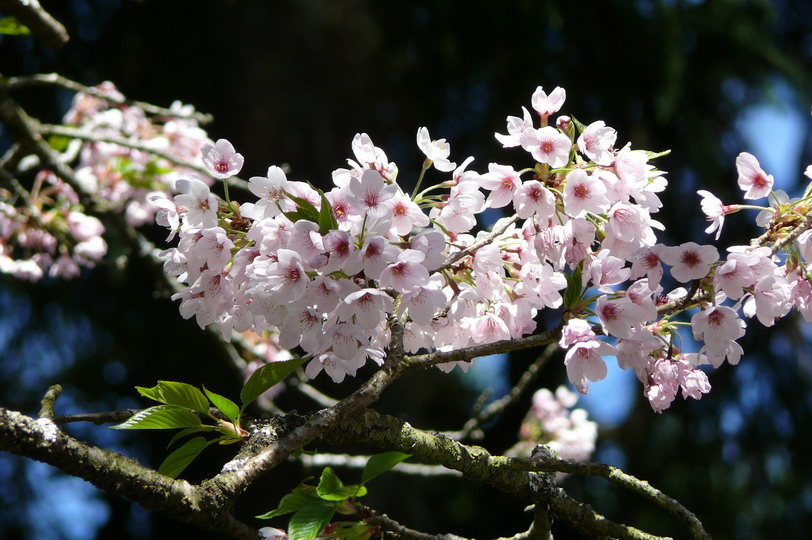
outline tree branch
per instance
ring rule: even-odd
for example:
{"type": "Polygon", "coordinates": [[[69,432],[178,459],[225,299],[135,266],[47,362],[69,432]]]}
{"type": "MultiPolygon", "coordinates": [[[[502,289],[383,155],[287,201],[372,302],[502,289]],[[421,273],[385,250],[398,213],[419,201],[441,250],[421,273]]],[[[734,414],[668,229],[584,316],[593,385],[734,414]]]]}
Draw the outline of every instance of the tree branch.
{"type": "Polygon", "coordinates": [[[380,513],[367,506],[357,503],[352,503],[360,518],[367,523],[374,525],[385,531],[392,533],[396,538],[400,538],[408,540],[469,540],[465,538],[451,534],[440,534],[434,535],[418,531],[407,527],[390,518],[385,514],[380,513]]]}
{"type": "Polygon", "coordinates": [[[464,249],[450,256],[436,271],[437,273],[450,268],[455,263],[466,256],[473,253],[477,250],[493,242],[498,236],[502,234],[514,223],[518,220],[518,215],[514,215],[493,229],[488,235],[464,249]]]}
{"type": "Polygon", "coordinates": [[[12,90],[29,88],[33,86],[54,85],[79,93],[86,94],[115,105],[133,106],[139,108],[152,115],[173,118],[188,118],[193,119],[202,124],[210,123],[213,119],[212,115],[196,111],[188,115],[175,111],[147,103],[120,97],[101,91],[96,88],[83,85],[55,73],[9,77],[0,84],[12,90]]]}
{"type": "Polygon", "coordinates": [[[50,48],[55,50],[64,46],[70,39],[65,27],[42,8],[38,0],[0,0],[0,9],[15,17],[29,29],[34,37],[50,48]]]}
{"type": "Polygon", "coordinates": [[[185,481],[172,479],[142,466],[136,461],[114,452],[89,445],[65,434],[48,418],[33,419],[18,412],[0,408],[0,450],[41,461],[87,481],[99,488],[135,501],[147,509],[163,512],[207,530],[218,532],[240,540],[255,540],[258,536],[255,530],[230,515],[230,507],[219,493],[192,485],[185,481]]]}
{"type": "Polygon", "coordinates": [[[491,403],[483,410],[476,414],[466,422],[460,431],[446,434],[457,440],[463,440],[472,435],[482,425],[501,413],[509,406],[520,398],[524,392],[536,379],[541,369],[558,348],[557,343],[551,343],[545,349],[527,369],[507,395],[491,403]]]}
{"type": "Polygon", "coordinates": [[[508,466],[525,471],[562,472],[602,477],[617,485],[639,494],[657,504],[683,521],[696,539],[710,539],[710,535],[705,530],[697,517],[676,500],[651,485],[647,482],[630,475],[615,467],[601,463],[562,459],[552,455],[537,455],[532,458],[511,458],[512,464],[508,466]]]}

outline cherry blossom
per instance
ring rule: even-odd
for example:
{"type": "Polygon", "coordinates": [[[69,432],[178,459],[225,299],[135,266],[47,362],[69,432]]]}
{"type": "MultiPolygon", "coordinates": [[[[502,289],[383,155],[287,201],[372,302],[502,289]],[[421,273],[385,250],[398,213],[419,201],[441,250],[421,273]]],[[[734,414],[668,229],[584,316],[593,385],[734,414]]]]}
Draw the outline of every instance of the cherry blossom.
{"type": "Polygon", "coordinates": [[[744,197],[747,199],[758,199],[768,196],[773,187],[774,183],[773,175],[768,175],[760,166],[756,158],[749,153],[743,152],[736,158],[736,165],[738,173],[738,185],[745,192],[744,197]]]}
{"type": "Polygon", "coordinates": [[[716,262],[719,258],[718,251],[714,246],[701,246],[693,242],[687,242],[679,246],[663,248],[660,257],[663,262],[672,266],[671,275],[678,281],[683,283],[705,277],[710,270],[710,265],[716,262]]]}
{"type": "Polygon", "coordinates": [[[520,137],[520,144],[527,151],[540,163],[547,164],[554,168],[558,168],[562,167],[567,163],[572,145],[570,139],[564,134],[557,129],[549,126],[546,126],[539,129],[527,129],[523,131],[520,137]]]}
{"type": "Polygon", "coordinates": [[[560,87],[556,87],[549,95],[543,91],[543,89],[540,85],[534,92],[531,99],[531,103],[534,110],[542,117],[546,117],[560,110],[566,98],[566,91],[560,87]]]}
{"type": "Polygon", "coordinates": [[[224,179],[236,175],[241,169],[245,160],[242,155],[236,152],[232,144],[228,140],[220,139],[213,145],[208,143],[203,146],[202,151],[202,158],[204,165],[214,178],[224,179]]]}
{"type": "Polygon", "coordinates": [[[605,125],[604,121],[596,121],[589,125],[578,138],[577,143],[579,150],[589,157],[593,161],[597,164],[602,165],[608,165],[612,163],[613,157],[610,151],[615,142],[617,135],[616,131],[612,128],[605,125]]]}
{"type": "Polygon", "coordinates": [[[607,190],[602,181],[580,169],[576,169],[567,175],[567,183],[564,190],[564,206],[570,216],[575,218],[582,217],[589,212],[602,213],[609,209],[609,202],[605,195],[607,190]]]}
{"type": "Polygon", "coordinates": [[[436,169],[443,172],[448,172],[453,171],[456,167],[456,163],[451,162],[447,159],[450,154],[450,148],[445,139],[431,140],[429,133],[427,128],[423,127],[418,130],[417,137],[417,144],[420,150],[425,154],[427,159],[430,160],[436,169]]]}

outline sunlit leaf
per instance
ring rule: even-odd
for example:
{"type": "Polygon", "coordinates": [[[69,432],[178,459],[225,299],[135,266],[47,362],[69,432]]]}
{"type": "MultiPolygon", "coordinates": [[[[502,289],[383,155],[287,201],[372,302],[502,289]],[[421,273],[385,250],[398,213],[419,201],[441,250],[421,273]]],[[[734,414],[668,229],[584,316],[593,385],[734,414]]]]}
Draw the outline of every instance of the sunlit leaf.
{"type": "Polygon", "coordinates": [[[362,485],[383,473],[389,470],[399,463],[411,457],[412,455],[400,452],[393,451],[378,454],[371,456],[363,470],[362,475],[362,485]]]}
{"type": "Polygon", "coordinates": [[[229,399],[209,390],[204,387],[203,390],[208,398],[214,405],[218,409],[230,420],[234,421],[239,417],[240,413],[239,406],[229,399]]]}
{"type": "Polygon", "coordinates": [[[140,411],[124,422],[115,426],[111,426],[111,429],[173,429],[195,427],[203,425],[198,415],[186,408],[169,405],[158,405],[140,411]]]}
{"type": "Polygon", "coordinates": [[[332,468],[326,467],[322,473],[319,484],[317,487],[316,492],[321,499],[331,501],[342,501],[352,497],[358,497],[366,495],[367,491],[365,487],[358,485],[353,485],[345,486],[335,473],[332,468]]]}
{"type": "Polygon", "coordinates": [[[209,402],[206,397],[200,390],[193,386],[186,383],[169,381],[158,381],[157,386],[150,388],[140,387],[136,386],[136,390],[143,396],[166,404],[184,407],[200,412],[204,414],[208,414],[209,402]]]}
{"type": "Polygon", "coordinates": [[[167,449],[172,446],[181,439],[194,433],[207,432],[213,431],[217,429],[215,426],[207,425],[202,425],[197,427],[190,427],[182,430],[177,433],[172,437],[167,445],[167,449]]]}
{"type": "Polygon", "coordinates": [[[195,437],[185,443],[180,447],[168,455],[158,469],[158,472],[170,477],[175,478],[199,455],[201,451],[217,440],[207,441],[202,437],[195,437]]]}
{"type": "Polygon", "coordinates": [[[264,514],[255,516],[260,519],[269,519],[281,515],[297,511],[307,506],[315,504],[319,504],[321,500],[316,493],[316,488],[308,485],[300,484],[296,489],[282,498],[277,508],[264,514]]]}
{"type": "Polygon", "coordinates": [[[22,24],[14,17],[6,17],[0,18],[0,34],[13,35],[30,35],[30,29],[26,26],[22,24]]]}
{"type": "Polygon", "coordinates": [[[288,530],[288,536],[289,540],[312,540],[317,537],[322,530],[328,525],[335,512],[335,507],[321,504],[314,504],[303,508],[295,513],[290,520],[288,530]]]}
{"type": "Polygon", "coordinates": [[[306,357],[287,361],[271,362],[261,367],[254,372],[241,390],[240,397],[243,408],[255,400],[263,393],[276,384],[282,381],[296,369],[306,362],[311,357],[306,357]]]}
{"type": "Polygon", "coordinates": [[[318,218],[319,231],[323,236],[329,232],[338,228],[338,224],[333,212],[333,210],[329,202],[323,192],[321,194],[321,206],[318,218]]]}

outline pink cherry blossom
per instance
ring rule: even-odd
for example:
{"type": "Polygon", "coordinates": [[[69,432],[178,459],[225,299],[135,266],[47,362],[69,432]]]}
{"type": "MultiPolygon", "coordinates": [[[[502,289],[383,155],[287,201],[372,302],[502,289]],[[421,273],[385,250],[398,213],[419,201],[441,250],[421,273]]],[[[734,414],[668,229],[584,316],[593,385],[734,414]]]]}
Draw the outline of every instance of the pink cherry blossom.
{"type": "Polygon", "coordinates": [[[549,95],[543,91],[543,89],[540,85],[534,92],[531,99],[531,103],[534,110],[541,116],[546,117],[560,110],[566,98],[566,91],[560,87],[556,87],[549,95]]]}
{"type": "Polygon", "coordinates": [[[708,191],[704,190],[698,190],[697,193],[702,196],[701,207],[707,218],[711,223],[705,231],[709,234],[716,230],[717,232],[715,239],[719,239],[724,221],[725,214],[727,213],[728,207],[723,204],[717,197],[708,191]]]}
{"type": "Polygon", "coordinates": [[[450,147],[445,139],[431,140],[429,133],[427,128],[423,127],[418,130],[417,137],[417,143],[418,147],[432,163],[437,170],[444,172],[448,172],[453,171],[456,167],[456,163],[450,162],[448,158],[450,154],[450,147]]]}
{"type": "Polygon", "coordinates": [[[242,155],[236,152],[232,144],[227,139],[220,139],[213,145],[209,144],[205,144],[202,149],[203,162],[206,168],[214,178],[224,179],[236,175],[241,169],[245,160],[242,155]]]}
{"type": "Polygon", "coordinates": [[[612,128],[605,125],[604,121],[596,121],[586,127],[582,134],[578,137],[577,144],[580,151],[586,155],[598,165],[609,165],[613,162],[613,157],[610,151],[615,142],[617,135],[616,131],[612,128]]]}
{"type": "Polygon", "coordinates": [[[426,284],[429,280],[429,276],[428,271],[422,263],[425,259],[425,254],[421,251],[410,249],[402,251],[395,262],[386,267],[381,274],[379,280],[381,287],[388,287],[400,292],[406,292],[418,286],[426,284]]]}
{"type": "Polygon", "coordinates": [[[416,204],[400,192],[398,192],[390,199],[386,203],[390,210],[392,215],[392,222],[395,232],[399,235],[407,235],[411,233],[414,227],[425,227],[429,225],[429,219],[416,204]]]}
{"type": "Polygon", "coordinates": [[[496,139],[502,144],[504,148],[520,146],[520,139],[521,135],[524,130],[533,128],[533,122],[529,112],[525,107],[522,107],[523,114],[522,118],[511,116],[507,116],[507,126],[508,134],[506,135],[495,133],[496,139]]]}
{"type": "Polygon", "coordinates": [[[184,217],[185,222],[193,226],[207,228],[213,227],[217,225],[217,213],[218,205],[217,198],[210,191],[208,185],[195,178],[189,180],[185,179],[178,180],[175,185],[180,194],[175,196],[174,200],[177,205],[187,209],[187,211],[184,217]]]}
{"type": "Polygon", "coordinates": [[[713,246],[707,245],[701,246],[693,242],[687,242],[679,246],[663,248],[660,258],[664,262],[672,266],[671,273],[675,280],[683,283],[705,277],[710,270],[710,266],[717,261],[719,257],[718,250],[713,246]]]}
{"type": "Polygon", "coordinates": [[[589,381],[596,382],[605,378],[608,372],[607,367],[600,355],[614,355],[614,348],[610,345],[599,341],[598,340],[577,342],[567,352],[565,356],[566,371],[569,379],[580,393],[587,394],[589,381]]]}
{"type": "Polygon", "coordinates": [[[774,180],[772,175],[768,175],[760,166],[756,158],[749,153],[743,152],[736,158],[736,165],[738,173],[738,185],[745,192],[744,197],[747,199],[758,199],[768,196],[772,189],[774,184],[774,180]]]}
{"type": "Polygon", "coordinates": [[[520,144],[526,151],[530,152],[534,159],[543,164],[549,164],[550,167],[555,168],[563,167],[567,163],[572,145],[570,139],[564,134],[554,127],[547,126],[539,129],[527,129],[523,131],[520,137],[520,144]]]}
{"type": "Polygon", "coordinates": [[[534,215],[538,215],[542,218],[546,218],[554,214],[555,206],[555,196],[537,180],[532,180],[526,182],[518,188],[514,194],[513,200],[517,215],[522,219],[526,219],[534,215]]]}
{"type": "Polygon", "coordinates": [[[372,216],[379,216],[389,212],[389,208],[384,203],[393,197],[397,191],[397,186],[393,184],[386,184],[382,176],[378,171],[367,169],[363,173],[360,179],[356,178],[352,178],[349,185],[349,193],[346,198],[355,208],[372,216]]]}
{"type": "Polygon", "coordinates": [[[607,211],[609,207],[609,201],[605,196],[606,186],[597,178],[588,174],[581,169],[576,169],[567,175],[564,191],[564,208],[570,216],[576,218],[582,217],[589,212],[596,213],[602,213],[607,211]]]}
{"type": "Polygon", "coordinates": [[[511,166],[500,165],[496,163],[490,163],[488,173],[482,175],[479,179],[479,183],[483,188],[491,191],[486,202],[489,208],[500,208],[506,206],[512,201],[514,192],[521,186],[521,180],[517,171],[511,166]]]}

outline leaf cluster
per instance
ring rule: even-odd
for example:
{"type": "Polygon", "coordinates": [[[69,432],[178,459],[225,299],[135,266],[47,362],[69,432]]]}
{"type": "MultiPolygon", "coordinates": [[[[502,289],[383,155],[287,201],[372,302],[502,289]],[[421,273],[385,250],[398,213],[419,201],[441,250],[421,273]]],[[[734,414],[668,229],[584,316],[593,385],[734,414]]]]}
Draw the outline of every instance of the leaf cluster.
{"type": "Polygon", "coordinates": [[[255,371],[240,391],[240,405],[226,397],[205,388],[201,390],[187,383],[170,381],[159,381],[153,388],[135,387],[141,395],[162,404],[142,410],[124,422],[111,429],[182,429],[168,442],[170,447],[183,438],[195,434],[214,433],[217,437],[210,439],[200,436],[190,439],[168,455],[157,471],[174,479],[207,447],[213,444],[230,444],[242,441],[248,434],[241,426],[241,419],[246,407],[266,391],[283,380],[305,362],[307,358],[268,363],[255,371]],[[212,405],[219,413],[211,411],[212,405]]]}
{"type": "Polygon", "coordinates": [[[269,519],[292,512],[287,531],[289,540],[312,540],[318,536],[328,536],[345,539],[354,539],[369,538],[368,533],[372,526],[363,522],[342,522],[330,523],[335,513],[350,514],[355,513],[352,501],[367,494],[366,483],[387,471],[411,455],[399,452],[387,452],[371,456],[363,470],[361,484],[345,485],[330,466],[322,471],[318,485],[314,486],[307,483],[312,477],[305,479],[292,491],[281,499],[276,509],[255,517],[262,519],[269,519]]]}

